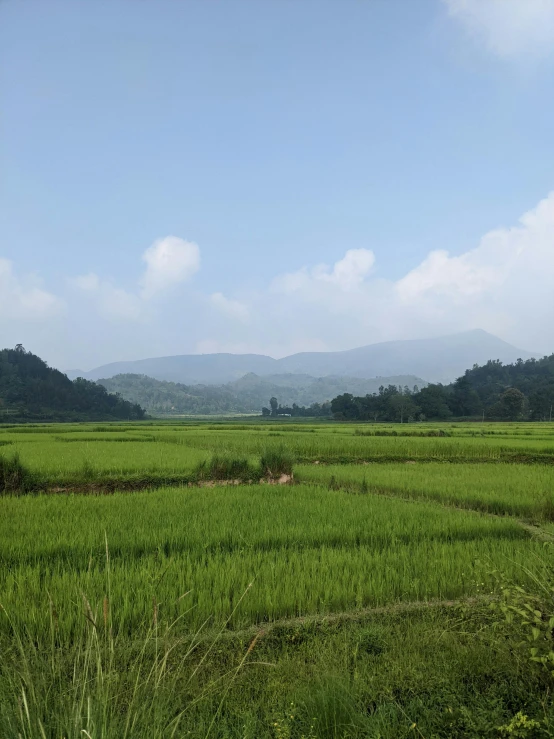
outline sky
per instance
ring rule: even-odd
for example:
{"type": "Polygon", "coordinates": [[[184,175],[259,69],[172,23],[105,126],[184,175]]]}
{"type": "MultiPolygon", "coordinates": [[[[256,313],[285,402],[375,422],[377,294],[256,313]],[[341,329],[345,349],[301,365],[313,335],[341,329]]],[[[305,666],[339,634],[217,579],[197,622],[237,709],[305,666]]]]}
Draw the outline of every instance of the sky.
{"type": "Polygon", "coordinates": [[[155,0],[0,0],[0,347],[20,343],[58,368],[87,370],[107,362],[186,353],[255,352],[278,357],[304,350],[339,350],[381,341],[431,337],[480,327],[526,350],[544,354],[554,352],[554,0],[155,0]]]}

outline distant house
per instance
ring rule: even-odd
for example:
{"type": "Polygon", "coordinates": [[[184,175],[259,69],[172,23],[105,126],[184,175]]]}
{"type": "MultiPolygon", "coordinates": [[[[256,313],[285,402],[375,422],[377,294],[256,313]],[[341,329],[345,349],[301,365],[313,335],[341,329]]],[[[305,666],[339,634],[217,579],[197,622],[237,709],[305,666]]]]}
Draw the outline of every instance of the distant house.
{"type": "Polygon", "coordinates": [[[292,414],[288,413],[279,413],[278,416],[283,417],[291,417],[292,414]]]}

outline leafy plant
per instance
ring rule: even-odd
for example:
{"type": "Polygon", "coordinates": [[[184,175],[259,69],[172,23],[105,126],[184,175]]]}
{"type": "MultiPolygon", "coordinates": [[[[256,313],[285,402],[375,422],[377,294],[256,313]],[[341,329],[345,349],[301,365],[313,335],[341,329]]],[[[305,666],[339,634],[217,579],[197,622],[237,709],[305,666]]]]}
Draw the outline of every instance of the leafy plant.
{"type": "Polygon", "coordinates": [[[284,447],[267,448],[263,453],[260,460],[261,476],[273,478],[283,475],[292,475],[294,459],[290,451],[284,447]]]}
{"type": "Polygon", "coordinates": [[[25,492],[31,487],[31,476],[29,472],[22,464],[18,453],[16,452],[11,458],[0,456],[0,494],[4,493],[25,492]]]}
{"type": "Polygon", "coordinates": [[[532,581],[536,588],[536,593],[523,586],[509,583],[501,586],[501,598],[499,602],[491,604],[491,608],[498,608],[503,615],[505,622],[514,627],[520,638],[519,646],[523,650],[530,662],[541,665],[548,673],[550,677],[554,679],[554,572],[549,572],[546,580],[540,580],[533,576],[532,581]]]}

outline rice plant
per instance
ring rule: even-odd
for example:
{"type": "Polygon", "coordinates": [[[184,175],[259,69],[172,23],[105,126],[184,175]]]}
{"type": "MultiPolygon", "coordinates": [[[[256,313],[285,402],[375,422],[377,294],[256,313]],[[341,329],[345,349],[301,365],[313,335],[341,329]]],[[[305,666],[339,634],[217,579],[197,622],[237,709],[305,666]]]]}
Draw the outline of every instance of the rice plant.
{"type": "Polygon", "coordinates": [[[254,739],[378,736],[394,739],[399,736],[504,736],[519,730],[554,733],[553,684],[540,663],[519,660],[512,632],[495,622],[487,606],[499,596],[499,577],[516,589],[547,581],[554,537],[554,425],[542,424],[392,424],[213,422],[197,421],[0,427],[0,736],[10,739],[213,736],[254,739]],[[294,484],[274,487],[259,482],[294,472],[294,484]]]}

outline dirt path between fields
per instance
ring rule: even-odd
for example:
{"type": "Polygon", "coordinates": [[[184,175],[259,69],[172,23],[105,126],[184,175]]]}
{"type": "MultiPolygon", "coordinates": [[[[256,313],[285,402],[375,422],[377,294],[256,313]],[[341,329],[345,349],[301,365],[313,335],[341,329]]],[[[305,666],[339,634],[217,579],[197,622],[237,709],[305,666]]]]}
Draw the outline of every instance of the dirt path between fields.
{"type": "Polygon", "coordinates": [[[282,474],[278,477],[247,480],[234,479],[218,480],[191,480],[185,477],[181,479],[137,480],[130,479],[93,481],[86,483],[51,486],[36,492],[44,492],[48,494],[75,494],[110,495],[119,492],[135,492],[164,487],[205,488],[257,485],[286,485],[295,483],[293,475],[282,474]]]}
{"type": "Polygon", "coordinates": [[[324,614],[314,614],[289,618],[279,619],[269,622],[263,622],[239,629],[225,628],[218,632],[213,631],[209,634],[199,635],[200,642],[210,639],[217,640],[223,640],[235,638],[244,639],[250,639],[255,638],[259,640],[277,630],[291,630],[311,625],[323,627],[327,625],[354,623],[361,622],[375,616],[414,613],[419,611],[438,610],[442,609],[451,610],[470,608],[480,605],[485,605],[497,599],[494,595],[484,595],[448,600],[433,599],[426,601],[398,602],[383,606],[377,606],[354,610],[324,614]]]}

